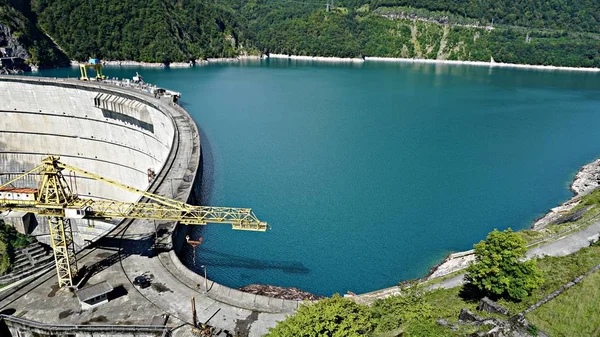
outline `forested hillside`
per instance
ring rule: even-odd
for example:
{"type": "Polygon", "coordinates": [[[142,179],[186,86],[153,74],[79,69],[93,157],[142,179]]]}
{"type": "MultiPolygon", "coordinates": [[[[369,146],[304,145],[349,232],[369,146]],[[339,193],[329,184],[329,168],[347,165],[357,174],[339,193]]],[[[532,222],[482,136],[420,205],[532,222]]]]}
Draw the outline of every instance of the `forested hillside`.
{"type": "Polygon", "coordinates": [[[557,0],[524,0],[520,1],[510,0],[445,0],[441,1],[433,0],[368,0],[362,2],[370,4],[372,8],[400,6],[410,6],[416,8],[423,8],[435,11],[445,11],[471,18],[475,18],[484,23],[489,23],[493,21],[497,24],[513,25],[534,28],[541,28],[585,32],[600,32],[600,3],[596,0],[575,0],[571,1],[557,0]]]}
{"type": "Polygon", "coordinates": [[[600,67],[600,36],[597,32],[600,28],[595,22],[600,20],[600,6],[598,2],[583,0],[572,2],[551,2],[525,1],[521,2],[482,0],[414,1],[402,0],[340,0],[326,13],[324,4],[313,2],[289,2],[282,0],[230,0],[231,6],[239,10],[253,42],[261,51],[289,54],[350,57],[371,56],[488,61],[492,58],[499,62],[592,67],[600,67]]]}
{"type": "Polygon", "coordinates": [[[32,9],[37,14],[40,26],[61,45],[72,59],[84,60],[91,56],[111,60],[129,60],[155,62],[187,61],[193,59],[212,57],[228,57],[237,56],[244,38],[243,33],[237,25],[238,21],[234,12],[228,7],[204,0],[187,0],[173,1],[151,0],[32,0],[32,9]]]}
{"type": "MultiPolygon", "coordinates": [[[[53,39],[71,59],[82,60],[93,57],[111,60],[130,60],[152,62],[188,61],[203,58],[236,56],[245,53],[277,53],[319,56],[357,57],[371,56],[489,61],[567,66],[600,67],[600,2],[593,0],[526,0],[522,1],[498,0],[328,0],[333,4],[326,12],[326,1],[314,0],[104,0],[9,0],[31,9],[17,13],[53,39]]],[[[11,19],[2,8],[11,8],[0,0],[0,23],[11,19]]],[[[54,49],[38,45],[37,53],[41,55],[40,49],[54,49]]]]}

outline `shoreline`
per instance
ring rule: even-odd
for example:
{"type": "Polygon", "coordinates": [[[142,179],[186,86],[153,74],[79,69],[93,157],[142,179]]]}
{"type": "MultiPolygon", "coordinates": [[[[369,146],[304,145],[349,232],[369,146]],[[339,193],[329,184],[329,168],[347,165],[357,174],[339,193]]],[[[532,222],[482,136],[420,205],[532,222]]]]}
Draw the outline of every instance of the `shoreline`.
{"type": "Polygon", "coordinates": [[[325,62],[337,62],[354,63],[377,62],[402,63],[430,64],[457,65],[464,65],[484,67],[513,68],[527,69],[546,70],[596,72],[600,72],[600,68],[570,67],[562,66],[542,65],[520,64],[496,62],[492,60],[488,62],[482,61],[441,60],[435,59],[402,58],[382,57],[374,57],[366,56],[362,58],[321,57],[319,56],[309,56],[278,54],[270,54],[264,58],[284,59],[310,61],[325,62]]]}
{"type": "MultiPolygon", "coordinates": [[[[569,188],[573,192],[573,196],[556,207],[549,209],[545,215],[533,221],[532,226],[521,230],[528,230],[539,231],[543,230],[546,226],[557,223],[562,220],[564,215],[580,203],[582,197],[592,192],[600,187],[600,159],[596,159],[580,168],[573,178],[569,188]]],[[[356,295],[347,296],[361,302],[367,303],[376,298],[383,298],[398,294],[398,290],[402,285],[426,282],[438,278],[463,270],[475,260],[474,249],[463,251],[450,253],[439,263],[430,268],[429,272],[425,276],[414,279],[400,281],[398,285],[371,291],[356,295]]]]}
{"type": "MultiPolygon", "coordinates": [[[[213,63],[234,63],[249,60],[283,59],[303,61],[310,61],[328,63],[342,63],[363,64],[369,62],[403,63],[420,64],[451,65],[462,65],[495,68],[505,68],[528,69],[551,71],[564,71],[591,72],[595,73],[600,72],[600,68],[572,67],[563,66],[543,65],[522,64],[495,62],[492,60],[488,62],[482,61],[472,61],[450,60],[406,58],[376,57],[366,56],[362,58],[358,57],[354,58],[335,57],[292,55],[270,53],[272,54],[250,55],[241,55],[237,57],[229,58],[220,58],[198,59],[187,62],[157,63],[126,60],[111,60],[101,61],[104,66],[132,67],[165,68],[189,68],[199,66],[204,66],[213,63]]],[[[72,60],[70,65],[73,67],[79,66],[80,62],[72,60]]]]}
{"type": "MultiPolygon", "coordinates": [[[[248,60],[259,60],[264,58],[264,55],[242,55],[232,58],[212,58],[191,60],[187,62],[171,62],[167,63],[134,61],[130,60],[101,60],[103,66],[116,67],[132,67],[155,68],[189,68],[197,66],[203,66],[212,63],[233,63],[248,60]]],[[[77,67],[83,63],[72,59],[70,63],[70,67],[77,67]]]]}

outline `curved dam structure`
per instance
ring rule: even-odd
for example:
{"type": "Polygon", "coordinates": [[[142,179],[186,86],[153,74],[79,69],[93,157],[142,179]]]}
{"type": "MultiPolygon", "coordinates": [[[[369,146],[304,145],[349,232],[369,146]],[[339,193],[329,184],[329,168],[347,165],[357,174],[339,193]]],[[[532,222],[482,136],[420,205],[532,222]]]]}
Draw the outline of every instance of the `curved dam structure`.
{"type": "MultiPolygon", "coordinates": [[[[47,155],[60,155],[64,162],[145,191],[149,185],[149,172],[160,172],[166,161],[173,143],[174,127],[171,116],[135,97],[73,84],[51,85],[33,80],[19,81],[3,78],[0,82],[0,175],[0,182],[12,179],[38,165],[47,155]]],[[[65,172],[75,192],[80,195],[124,201],[136,201],[140,196],[104,183],[65,172]]],[[[97,222],[93,224],[79,220],[73,228],[75,243],[79,246],[112,228],[115,224],[97,222]]],[[[48,229],[44,218],[37,218],[38,226],[30,226],[28,231],[37,236],[39,241],[45,242],[48,229]]],[[[28,177],[29,181],[19,183],[21,187],[37,187],[36,177],[28,177]]]]}
{"type": "MultiPolygon", "coordinates": [[[[88,310],[81,297],[65,289],[58,289],[55,268],[50,268],[2,289],[0,293],[0,332],[7,329],[15,336],[56,335],[68,330],[70,335],[87,336],[91,333],[119,336],[161,336],[167,331],[173,336],[187,336],[191,331],[193,322],[204,323],[230,334],[240,333],[255,337],[264,334],[280,320],[298,308],[299,302],[270,298],[241,292],[204,279],[186,268],[175,254],[184,245],[188,227],[172,222],[141,220],[127,220],[106,222],[78,220],[72,225],[80,270],[85,270],[79,289],[97,289],[101,284],[110,291],[107,296],[108,302],[88,310]],[[133,280],[141,274],[151,280],[151,287],[143,288],[135,286],[133,280]],[[193,297],[196,311],[193,315],[189,302],[193,297]]],[[[49,155],[59,155],[63,162],[137,188],[185,202],[197,200],[194,182],[200,174],[200,140],[197,127],[186,111],[168,100],[155,97],[142,87],[124,87],[122,83],[90,83],[73,80],[26,77],[0,76],[0,185],[38,165],[41,159],[49,155]]],[[[66,178],[78,195],[127,201],[139,200],[139,196],[100,182],[64,172],[66,178]]],[[[8,214],[7,222],[21,225],[43,242],[47,242],[48,227],[42,217],[33,224],[26,224],[22,214],[8,214]]],[[[37,187],[37,177],[32,177],[14,187],[37,187]]]]}

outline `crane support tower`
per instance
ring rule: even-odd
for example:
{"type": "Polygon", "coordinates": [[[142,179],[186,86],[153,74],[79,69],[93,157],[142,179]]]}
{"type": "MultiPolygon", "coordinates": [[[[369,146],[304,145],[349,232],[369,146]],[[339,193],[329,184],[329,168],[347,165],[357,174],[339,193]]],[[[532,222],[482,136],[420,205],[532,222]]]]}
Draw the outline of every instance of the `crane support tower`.
{"type": "Polygon", "coordinates": [[[231,224],[234,230],[267,231],[268,224],[259,220],[250,208],[213,207],[209,206],[194,206],[138,189],[61,162],[59,157],[51,156],[43,159],[42,164],[0,186],[0,212],[28,212],[49,218],[51,242],[54,253],[59,287],[74,287],[73,279],[78,272],[71,227],[69,219],[95,219],[104,220],[113,218],[158,220],[165,221],[177,221],[185,224],[202,225],[209,223],[231,224]],[[101,199],[83,198],[73,193],[63,175],[62,170],[67,170],[79,175],[105,183],[137,194],[145,198],[149,202],[124,202],[101,199]],[[38,189],[28,188],[14,188],[12,184],[32,173],[41,176],[38,189]]]}
{"type": "Polygon", "coordinates": [[[80,69],[80,80],[85,81],[89,81],[90,79],[88,75],[87,68],[92,68],[95,72],[95,79],[97,80],[101,80],[105,79],[105,77],[102,72],[102,64],[100,60],[98,59],[92,58],[86,63],[84,63],[79,65],[80,69]]]}

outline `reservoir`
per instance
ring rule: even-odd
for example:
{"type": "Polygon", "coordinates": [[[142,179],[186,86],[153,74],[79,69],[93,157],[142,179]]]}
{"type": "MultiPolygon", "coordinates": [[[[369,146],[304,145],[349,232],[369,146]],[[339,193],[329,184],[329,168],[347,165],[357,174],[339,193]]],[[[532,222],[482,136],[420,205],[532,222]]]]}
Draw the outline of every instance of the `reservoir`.
{"type": "MultiPolygon", "coordinates": [[[[183,93],[181,105],[193,116],[200,130],[203,155],[202,205],[251,207],[260,219],[269,223],[273,230],[263,233],[233,231],[226,224],[195,227],[191,237],[203,236],[193,267],[191,247],[181,258],[200,274],[204,264],[209,278],[234,288],[254,283],[300,288],[321,295],[350,292],[361,293],[395,285],[400,281],[423,276],[450,252],[470,249],[492,229],[523,229],[529,227],[534,219],[570,197],[569,183],[580,167],[600,156],[600,74],[448,65],[366,62],[362,64],[316,63],[307,61],[263,60],[180,69],[126,68],[105,68],[106,75],[131,78],[137,70],[148,82],[183,93]]],[[[39,71],[39,76],[78,77],[78,68],[39,71]]]]}

